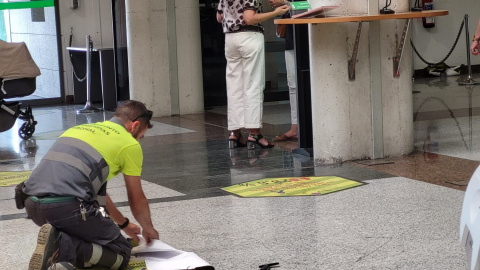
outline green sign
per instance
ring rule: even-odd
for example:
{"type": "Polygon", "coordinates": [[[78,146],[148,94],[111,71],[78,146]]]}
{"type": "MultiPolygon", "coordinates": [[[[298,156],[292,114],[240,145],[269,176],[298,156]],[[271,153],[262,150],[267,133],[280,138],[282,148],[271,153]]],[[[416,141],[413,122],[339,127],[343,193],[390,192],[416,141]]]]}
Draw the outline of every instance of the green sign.
{"type": "Polygon", "coordinates": [[[50,7],[54,7],[54,0],[43,0],[39,1],[35,1],[21,2],[16,2],[0,3],[0,10],[22,9],[31,8],[39,8],[50,7]]]}
{"type": "Polygon", "coordinates": [[[309,9],[311,8],[309,3],[307,2],[309,1],[301,1],[299,2],[291,2],[290,4],[292,8],[292,10],[296,10],[309,9]]]}

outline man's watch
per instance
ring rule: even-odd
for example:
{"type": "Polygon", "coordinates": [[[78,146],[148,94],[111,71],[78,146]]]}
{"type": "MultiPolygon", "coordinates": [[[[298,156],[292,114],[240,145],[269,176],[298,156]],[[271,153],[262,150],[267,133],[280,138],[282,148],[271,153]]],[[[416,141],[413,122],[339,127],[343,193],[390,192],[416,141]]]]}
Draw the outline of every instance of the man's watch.
{"type": "Polygon", "coordinates": [[[477,42],[480,40],[476,39],[476,36],[474,35],[472,41],[473,42],[477,42]]]}
{"type": "Polygon", "coordinates": [[[119,227],[119,228],[123,230],[125,228],[130,224],[128,223],[130,223],[128,218],[124,218],[127,220],[122,224],[117,226],[119,227]]]}

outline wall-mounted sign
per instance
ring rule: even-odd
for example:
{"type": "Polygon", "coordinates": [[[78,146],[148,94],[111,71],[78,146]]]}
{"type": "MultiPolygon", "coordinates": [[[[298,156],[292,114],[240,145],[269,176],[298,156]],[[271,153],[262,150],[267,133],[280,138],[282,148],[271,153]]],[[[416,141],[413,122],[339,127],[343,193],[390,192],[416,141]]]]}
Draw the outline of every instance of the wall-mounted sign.
{"type": "Polygon", "coordinates": [[[291,2],[290,4],[292,8],[292,10],[296,10],[309,9],[311,8],[309,2],[307,1],[301,1],[297,2],[291,2]]]}
{"type": "Polygon", "coordinates": [[[22,9],[33,8],[35,8],[54,7],[54,0],[39,0],[35,1],[17,2],[14,2],[0,3],[0,10],[22,9]]]}

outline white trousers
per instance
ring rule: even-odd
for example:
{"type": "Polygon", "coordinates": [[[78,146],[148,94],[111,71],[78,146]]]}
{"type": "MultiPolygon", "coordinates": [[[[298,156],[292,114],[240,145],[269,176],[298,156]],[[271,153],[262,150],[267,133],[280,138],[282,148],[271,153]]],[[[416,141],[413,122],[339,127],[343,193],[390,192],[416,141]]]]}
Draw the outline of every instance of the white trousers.
{"type": "Polygon", "coordinates": [[[297,113],[297,90],[296,73],[295,50],[285,50],[285,57],[287,76],[287,81],[289,89],[290,100],[291,116],[291,124],[298,124],[297,113]]]}
{"type": "Polygon", "coordinates": [[[226,76],[227,89],[228,111],[228,130],[236,130],[241,128],[252,129],[262,128],[263,106],[263,93],[265,85],[265,64],[264,37],[263,33],[255,32],[239,32],[225,34],[225,56],[227,61],[226,76]]]}

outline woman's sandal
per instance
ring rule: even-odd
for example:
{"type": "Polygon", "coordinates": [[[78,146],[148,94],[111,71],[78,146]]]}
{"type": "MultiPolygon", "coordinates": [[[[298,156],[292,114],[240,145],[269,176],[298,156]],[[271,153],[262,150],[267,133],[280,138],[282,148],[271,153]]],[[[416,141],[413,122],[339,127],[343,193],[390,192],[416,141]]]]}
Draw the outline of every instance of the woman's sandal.
{"type": "Polygon", "coordinates": [[[296,136],[292,136],[290,137],[285,134],[287,133],[284,133],[279,135],[274,138],[274,141],[278,142],[283,141],[298,141],[298,137],[296,136]]]}
{"type": "Polygon", "coordinates": [[[241,141],[242,137],[242,136],[241,132],[239,132],[231,131],[229,137],[233,137],[232,136],[237,138],[235,139],[231,139],[229,138],[229,149],[232,149],[240,147],[246,147],[247,145],[246,143],[241,141]]]}
{"type": "Polygon", "coordinates": [[[258,146],[262,148],[262,149],[275,147],[274,146],[274,144],[270,142],[269,141],[267,145],[263,145],[260,141],[263,137],[264,139],[263,135],[259,134],[252,134],[250,133],[248,137],[247,143],[248,149],[254,149],[258,147],[258,146]],[[255,140],[250,140],[253,139],[255,140]]]}

